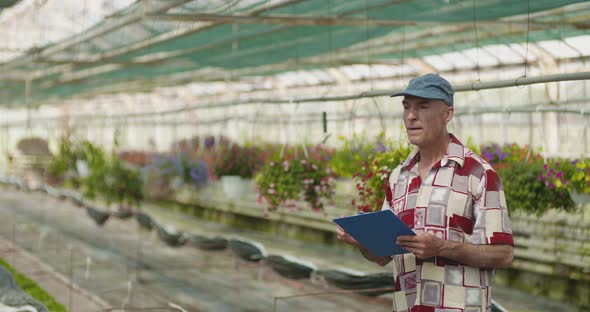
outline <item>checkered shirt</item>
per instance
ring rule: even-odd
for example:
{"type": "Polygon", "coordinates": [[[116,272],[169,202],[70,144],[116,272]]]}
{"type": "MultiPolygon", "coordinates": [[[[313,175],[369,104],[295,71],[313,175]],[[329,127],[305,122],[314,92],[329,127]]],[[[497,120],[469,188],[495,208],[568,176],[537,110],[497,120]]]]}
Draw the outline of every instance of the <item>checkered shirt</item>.
{"type": "MultiPolygon", "coordinates": [[[[446,153],[441,160],[434,165],[423,182],[420,176],[418,166],[419,154],[416,148],[405,161],[393,171],[390,177],[383,209],[391,209],[400,219],[417,233],[425,232],[446,240],[476,244],[513,244],[512,232],[508,216],[506,201],[501,182],[497,174],[487,162],[467,148],[454,136],[450,134],[450,142],[446,153]]],[[[424,260],[416,259],[412,253],[394,256],[394,269],[395,287],[393,307],[395,312],[478,312],[491,311],[491,289],[494,270],[467,266],[439,256],[424,260]]]]}

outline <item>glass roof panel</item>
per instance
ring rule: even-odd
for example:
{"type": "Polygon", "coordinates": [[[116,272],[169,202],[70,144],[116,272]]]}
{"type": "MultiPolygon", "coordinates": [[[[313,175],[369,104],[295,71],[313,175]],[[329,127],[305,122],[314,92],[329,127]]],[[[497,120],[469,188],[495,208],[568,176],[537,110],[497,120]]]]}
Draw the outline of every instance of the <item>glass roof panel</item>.
{"type": "Polygon", "coordinates": [[[430,55],[432,56],[428,56],[424,57],[424,61],[435,68],[438,71],[448,71],[453,69],[453,65],[439,55],[430,55]]]}
{"type": "Polygon", "coordinates": [[[586,35],[584,36],[579,36],[575,37],[565,38],[564,41],[570,45],[578,51],[583,55],[585,56],[590,55],[590,35],[586,35]]]}
{"type": "Polygon", "coordinates": [[[481,48],[485,50],[498,58],[502,64],[516,64],[524,62],[524,57],[520,55],[508,46],[506,45],[488,45],[481,48]]]}
{"type": "Polygon", "coordinates": [[[499,62],[497,58],[493,56],[488,52],[484,49],[480,48],[473,48],[462,51],[462,53],[471,59],[476,61],[479,65],[481,67],[486,67],[495,66],[499,65],[499,62]]]}
{"type": "Polygon", "coordinates": [[[537,56],[529,50],[527,51],[526,45],[524,44],[510,44],[509,47],[514,51],[518,53],[524,59],[526,55],[526,57],[529,62],[533,62],[537,60],[537,56]]]}
{"type": "Polygon", "coordinates": [[[472,59],[461,52],[450,52],[448,53],[442,54],[441,57],[448,62],[452,64],[452,66],[459,69],[463,69],[472,68],[476,67],[476,63],[472,59]]]}
{"type": "Polygon", "coordinates": [[[546,40],[548,41],[543,41],[536,43],[554,57],[559,59],[566,58],[576,57],[580,56],[580,53],[573,49],[564,42],[560,40],[546,40]]]}

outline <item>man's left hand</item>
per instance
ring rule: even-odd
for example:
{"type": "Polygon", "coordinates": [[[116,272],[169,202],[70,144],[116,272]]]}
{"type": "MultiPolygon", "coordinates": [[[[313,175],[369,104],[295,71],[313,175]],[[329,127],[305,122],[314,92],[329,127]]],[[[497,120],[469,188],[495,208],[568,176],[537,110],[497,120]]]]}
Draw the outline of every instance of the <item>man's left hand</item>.
{"type": "Polygon", "coordinates": [[[416,235],[409,235],[399,236],[396,241],[396,244],[400,245],[403,248],[412,253],[419,259],[427,259],[439,255],[440,251],[443,247],[445,241],[427,233],[421,233],[416,235]]]}

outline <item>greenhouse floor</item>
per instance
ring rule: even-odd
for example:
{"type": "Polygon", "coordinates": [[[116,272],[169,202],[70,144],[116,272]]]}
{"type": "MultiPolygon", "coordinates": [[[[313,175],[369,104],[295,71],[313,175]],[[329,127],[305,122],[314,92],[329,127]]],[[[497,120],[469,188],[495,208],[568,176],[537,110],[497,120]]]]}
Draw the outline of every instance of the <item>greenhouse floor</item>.
{"type": "MultiPolygon", "coordinates": [[[[188,248],[170,248],[156,238],[155,233],[140,230],[134,220],[121,220],[112,218],[102,227],[96,226],[83,210],[66,201],[57,200],[40,193],[23,193],[6,188],[0,190],[0,225],[2,238],[28,251],[50,267],[102,299],[115,308],[125,308],[130,311],[183,311],[176,306],[190,311],[390,311],[391,300],[389,295],[371,298],[349,293],[328,293],[338,290],[307,281],[293,281],[282,278],[267,267],[239,261],[228,251],[214,252],[188,248]],[[301,294],[316,294],[311,296],[283,298],[301,294]]],[[[145,210],[161,223],[174,226],[179,230],[208,235],[240,236],[261,242],[270,254],[292,255],[315,264],[322,269],[345,268],[365,272],[389,271],[390,267],[382,268],[367,262],[358,254],[316,244],[299,242],[267,234],[235,229],[203,221],[170,210],[147,204],[145,210]]],[[[496,287],[494,299],[510,311],[573,311],[560,303],[524,294],[516,290],[496,287]]]]}

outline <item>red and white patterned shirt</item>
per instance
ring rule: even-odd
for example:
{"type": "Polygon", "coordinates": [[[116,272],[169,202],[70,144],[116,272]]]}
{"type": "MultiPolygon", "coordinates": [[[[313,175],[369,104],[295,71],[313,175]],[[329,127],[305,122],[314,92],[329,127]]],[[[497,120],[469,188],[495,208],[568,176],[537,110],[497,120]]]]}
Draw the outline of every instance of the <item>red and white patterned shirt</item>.
{"type": "MultiPolygon", "coordinates": [[[[476,244],[513,244],[512,232],[509,220],[504,192],[498,175],[486,161],[463,145],[455,136],[450,135],[450,142],[446,153],[441,160],[434,165],[423,182],[420,176],[418,166],[419,156],[418,149],[414,150],[406,160],[391,173],[383,209],[391,209],[400,219],[417,233],[425,232],[446,240],[476,244]]],[[[412,253],[394,256],[394,274],[396,291],[394,293],[394,311],[427,312],[478,312],[491,311],[491,288],[494,270],[467,266],[439,256],[424,260],[416,259],[412,253]]]]}

